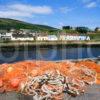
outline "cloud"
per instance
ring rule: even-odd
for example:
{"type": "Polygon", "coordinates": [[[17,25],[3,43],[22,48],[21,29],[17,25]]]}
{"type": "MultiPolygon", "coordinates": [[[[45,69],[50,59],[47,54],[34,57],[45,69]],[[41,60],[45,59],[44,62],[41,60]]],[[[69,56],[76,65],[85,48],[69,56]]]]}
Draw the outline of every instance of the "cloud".
{"type": "Polygon", "coordinates": [[[24,13],[16,11],[12,11],[8,10],[9,11],[0,11],[0,17],[30,17],[32,15],[29,13],[24,13]]]}
{"type": "Polygon", "coordinates": [[[96,1],[92,0],[81,0],[83,4],[84,4],[86,8],[93,8],[97,7],[97,2],[100,0],[94,0],[96,1]]]}
{"type": "Polygon", "coordinates": [[[67,13],[73,10],[73,8],[65,7],[61,7],[60,10],[62,13],[67,13]]]}
{"type": "Polygon", "coordinates": [[[46,14],[50,14],[54,11],[53,10],[51,7],[47,6],[35,6],[20,4],[14,4],[12,5],[6,5],[5,7],[1,7],[0,13],[0,17],[5,17],[12,18],[17,17],[15,18],[22,17],[20,18],[24,17],[22,18],[27,17],[34,17],[35,14],[44,14],[42,15],[46,14]]]}
{"type": "Polygon", "coordinates": [[[95,8],[97,6],[96,2],[91,2],[87,4],[86,7],[89,8],[95,8]]]}
{"type": "Polygon", "coordinates": [[[83,3],[87,3],[91,2],[91,0],[82,0],[83,3]]]}
{"type": "Polygon", "coordinates": [[[9,8],[19,11],[23,12],[27,12],[37,14],[49,14],[53,12],[52,8],[48,6],[34,6],[21,4],[16,4],[14,5],[10,5],[9,8]]]}
{"type": "Polygon", "coordinates": [[[62,26],[65,24],[62,22],[60,22],[59,25],[62,26]]]}

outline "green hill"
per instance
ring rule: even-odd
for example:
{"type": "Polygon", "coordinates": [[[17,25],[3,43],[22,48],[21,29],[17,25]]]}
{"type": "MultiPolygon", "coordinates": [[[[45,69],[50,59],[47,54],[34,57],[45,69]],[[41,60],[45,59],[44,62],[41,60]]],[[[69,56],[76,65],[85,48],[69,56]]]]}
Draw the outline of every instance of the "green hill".
{"type": "Polygon", "coordinates": [[[51,31],[56,31],[59,29],[48,26],[44,25],[32,24],[22,21],[12,19],[6,18],[0,18],[0,29],[4,30],[8,30],[13,28],[14,29],[30,29],[36,31],[44,31],[42,32],[46,31],[53,32],[51,31]]]}

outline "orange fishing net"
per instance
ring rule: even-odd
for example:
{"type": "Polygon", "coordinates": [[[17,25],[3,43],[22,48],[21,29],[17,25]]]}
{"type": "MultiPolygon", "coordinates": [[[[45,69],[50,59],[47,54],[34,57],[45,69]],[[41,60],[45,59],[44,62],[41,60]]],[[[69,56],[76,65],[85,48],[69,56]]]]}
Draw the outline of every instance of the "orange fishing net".
{"type": "Polygon", "coordinates": [[[76,62],[76,66],[81,67],[79,66],[83,65],[91,69],[96,71],[97,75],[97,76],[96,79],[97,77],[96,83],[99,84],[100,84],[100,65],[95,63],[96,62],[90,61],[81,61],[77,63],[76,62]]]}
{"type": "MultiPolygon", "coordinates": [[[[71,82],[75,82],[76,84],[79,83],[81,84],[81,80],[87,83],[95,82],[94,77],[96,77],[96,83],[99,84],[100,84],[100,65],[96,64],[95,62],[89,61],[82,61],[75,63],[68,61],[56,63],[51,61],[22,61],[24,62],[20,62],[11,64],[4,64],[0,65],[0,89],[1,93],[3,91],[19,91],[20,89],[20,85],[23,83],[27,82],[29,79],[29,77],[34,77],[43,75],[44,73],[52,71],[54,74],[58,70],[61,75],[66,77],[67,79],[67,81],[71,82]],[[91,77],[88,75],[89,74],[91,74],[91,77]],[[90,70],[95,72],[88,72],[91,71],[90,70]],[[71,80],[72,78],[73,80],[73,81],[71,80]],[[87,74],[87,77],[86,75],[87,74]]],[[[76,87],[74,85],[73,88],[78,88],[82,88],[76,85],[76,87]]],[[[61,95],[60,93],[59,97],[61,95]]],[[[55,98],[57,98],[56,95],[55,98]]]]}

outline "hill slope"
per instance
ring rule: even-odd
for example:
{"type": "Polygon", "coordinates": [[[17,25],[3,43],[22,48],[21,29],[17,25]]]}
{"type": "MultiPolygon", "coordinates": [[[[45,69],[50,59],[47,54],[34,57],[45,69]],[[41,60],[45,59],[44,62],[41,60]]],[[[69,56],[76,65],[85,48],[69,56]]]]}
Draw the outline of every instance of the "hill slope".
{"type": "Polygon", "coordinates": [[[44,25],[32,24],[25,22],[17,20],[5,18],[0,18],[0,29],[7,29],[8,30],[13,28],[16,29],[31,29],[37,31],[55,31],[59,29],[48,26],[44,25]]]}

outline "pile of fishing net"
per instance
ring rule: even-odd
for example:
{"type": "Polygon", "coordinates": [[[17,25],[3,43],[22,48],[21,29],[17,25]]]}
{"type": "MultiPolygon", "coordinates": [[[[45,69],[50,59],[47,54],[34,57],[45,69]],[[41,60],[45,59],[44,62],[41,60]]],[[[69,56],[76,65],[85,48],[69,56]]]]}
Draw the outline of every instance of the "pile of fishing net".
{"type": "Polygon", "coordinates": [[[93,64],[98,65],[93,62],[82,62],[74,63],[68,61],[64,62],[57,63],[53,62],[45,61],[24,61],[26,62],[22,62],[11,64],[5,64],[1,65],[0,70],[0,91],[2,92],[13,91],[17,91],[23,94],[33,96],[33,99],[36,100],[62,100],[64,96],[65,93],[69,94],[71,96],[75,96],[83,94],[87,88],[88,85],[91,85],[96,83],[97,81],[97,76],[100,71],[100,69],[96,68],[96,65],[95,68],[93,64]],[[91,67],[87,65],[91,65],[91,67]],[[89,64],[85,64],[87,63],[89,64]],[[92,63],[92,65],[90,64],[92,63]],[[96,71],[98,70],[98,72],[96,71]]]}

